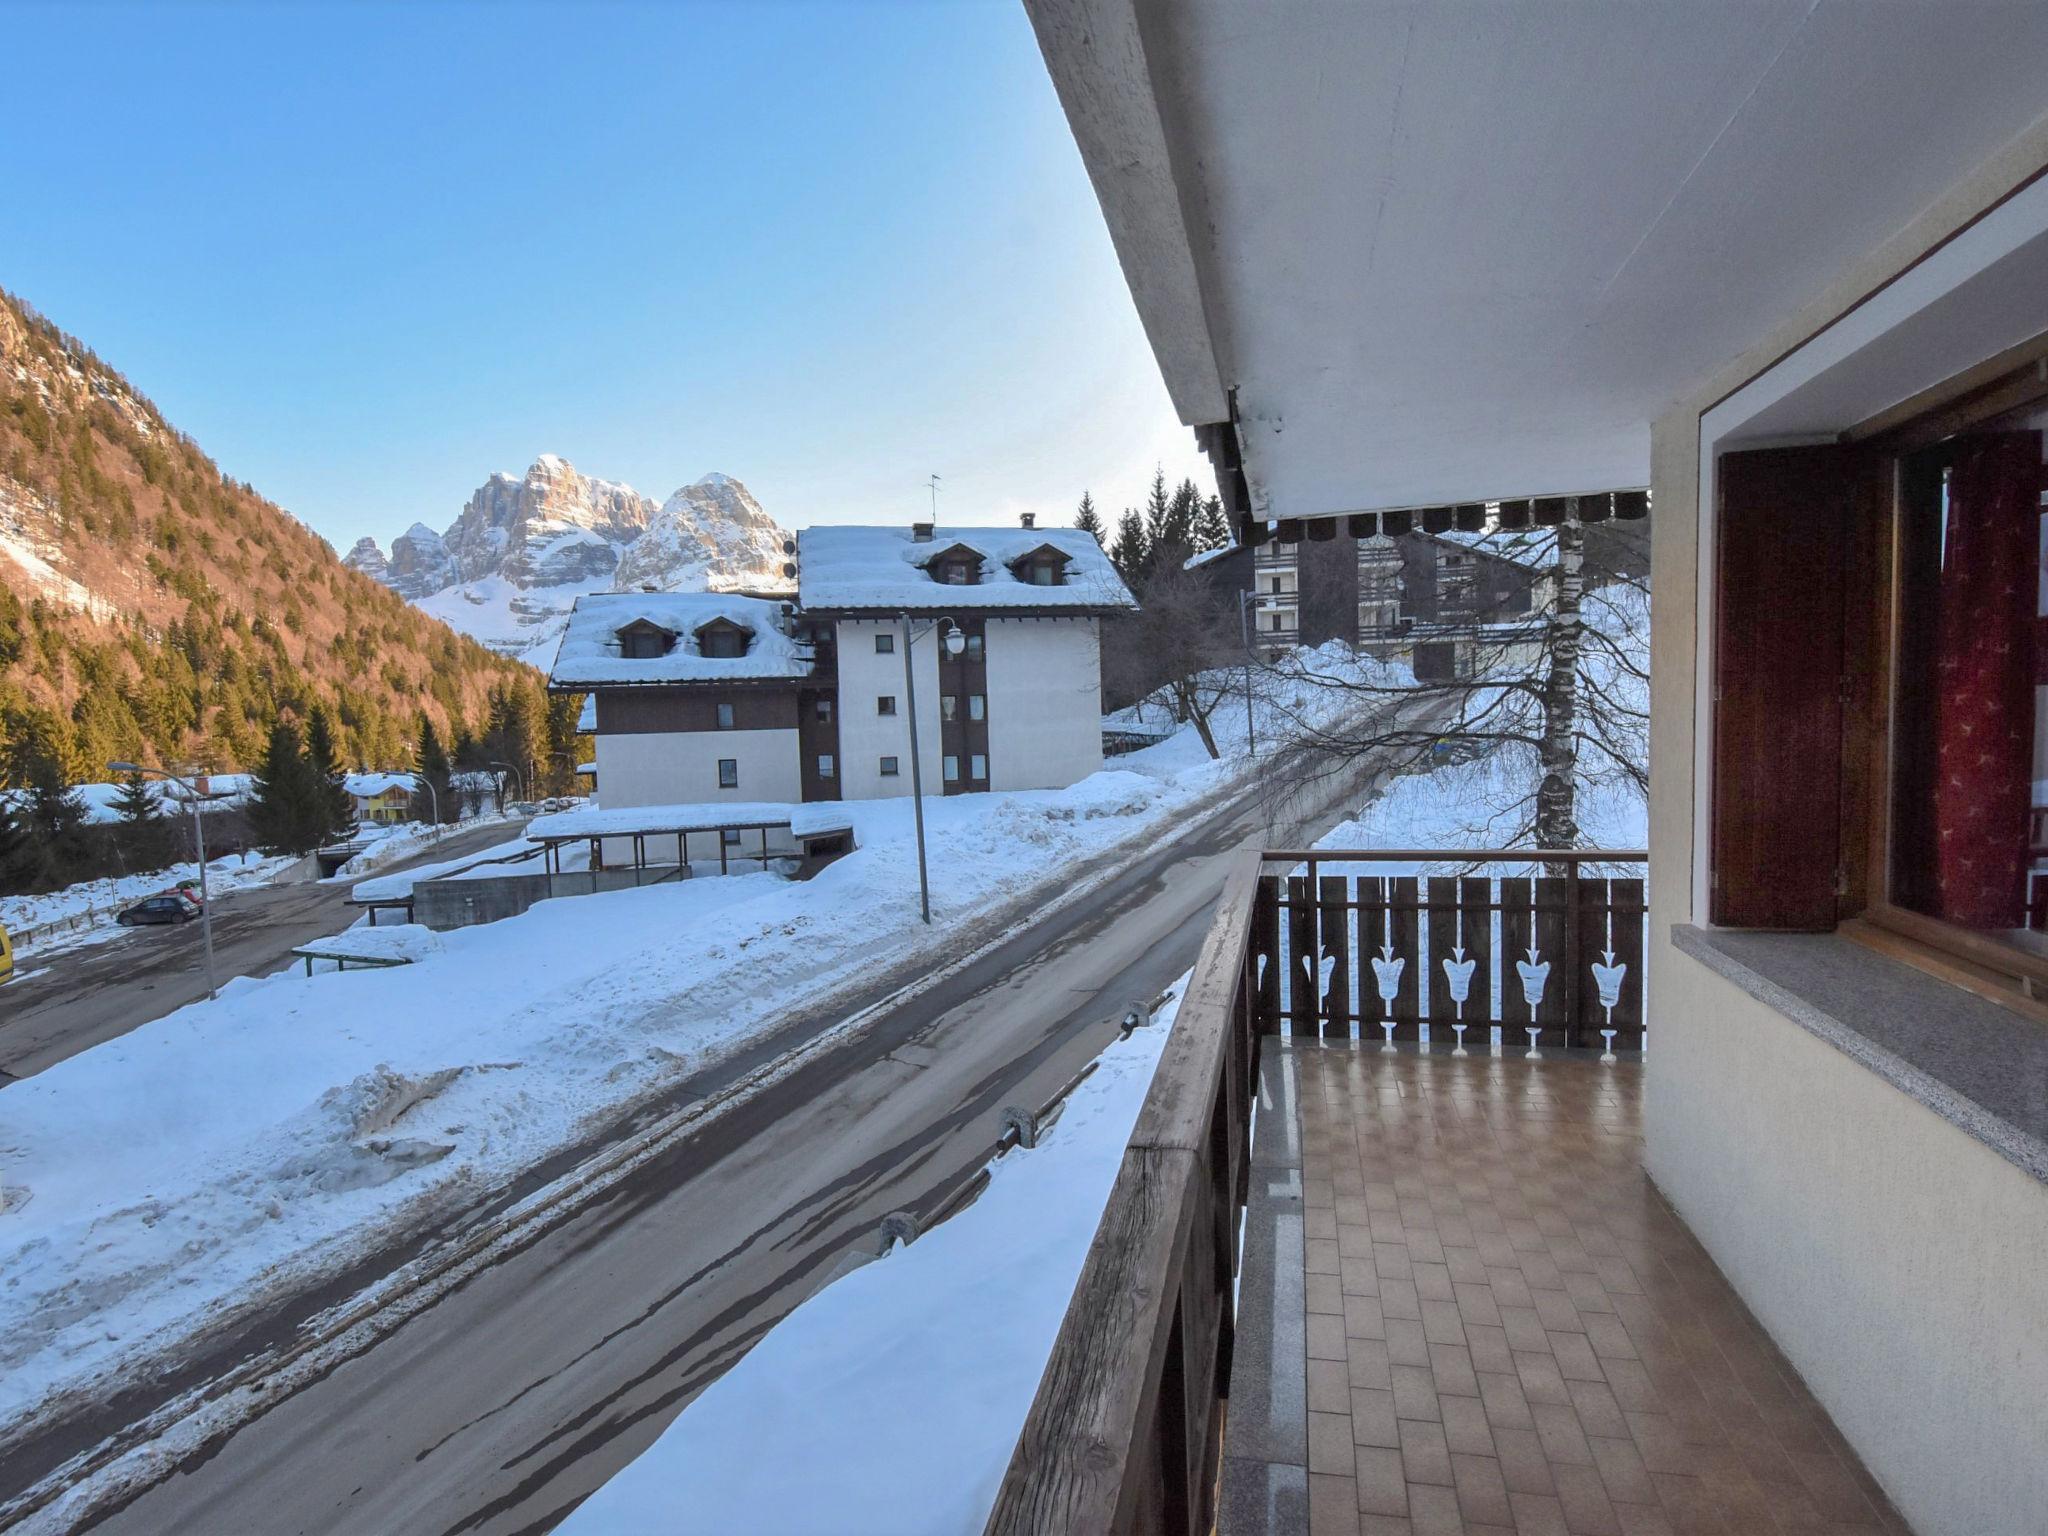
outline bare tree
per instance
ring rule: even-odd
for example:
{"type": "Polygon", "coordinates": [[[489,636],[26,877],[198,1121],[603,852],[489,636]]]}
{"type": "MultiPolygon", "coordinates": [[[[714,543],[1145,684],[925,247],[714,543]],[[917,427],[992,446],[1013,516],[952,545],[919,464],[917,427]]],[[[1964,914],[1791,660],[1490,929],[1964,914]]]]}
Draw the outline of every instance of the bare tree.
{"type": "MultiPolygon", "coordinates": [[[[1646,532],[1640,524],[1582,524],[1574,498],[1558,528],[1447,539],[1413,534],[1403,556],[1406,589],[1433,576],[1432,592],[1402,591],[1402,623],[1362,630],[1362,647],[1410,665],[1363,678],[1313,650],[1296,652],[1267,663],[1318,687],[1358,694],[1361,703],[1409,707],[1343,710],[1294,723],[1308,747],[1301,772],[1320,772],[1367,755],[1401,773],[1490,756],[1496,766],[1470,804],[1467,834],[1491,846],[1580,847],[1583,793],[1598,786],[1647,797],[1648,613],[1646,532]]],[[[1361,593],[1361,612],[1391,589],[1361,593]]]]}
{"type": "Polygon", "coordinates": [[[1238,694],[1245,659],[1236,608],[1217,585],[1175,560],[1162,561],[1138,586],[1139,612],[1119,622],[1107,638],[1108,652],[1105,666],[1112,695],[1136,700],[1163,693],[1178,722],[1192,723],[1212,759],[1221,755],[1209,720],[1220,704],[1238,694]]]}

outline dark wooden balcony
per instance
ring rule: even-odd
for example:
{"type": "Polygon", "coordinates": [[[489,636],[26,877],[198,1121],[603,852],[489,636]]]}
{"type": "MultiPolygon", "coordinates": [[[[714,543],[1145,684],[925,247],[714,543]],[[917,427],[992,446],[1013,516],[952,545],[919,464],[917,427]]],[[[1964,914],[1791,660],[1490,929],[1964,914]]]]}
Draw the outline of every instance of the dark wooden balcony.
{"type": "Polygon", "coordinates": [[[1906,1528],[1835,1428],[1640,1168],[1644,897],[1640,853],[1504,854],[1315,851],[1249,855],[1231,875],[987,1529],[991,1532],[1381,1532],[1903,1532],[1906,1528]],[[1362,863],[1508,870],[1420,879],[1357,873],[1362,863]]]}

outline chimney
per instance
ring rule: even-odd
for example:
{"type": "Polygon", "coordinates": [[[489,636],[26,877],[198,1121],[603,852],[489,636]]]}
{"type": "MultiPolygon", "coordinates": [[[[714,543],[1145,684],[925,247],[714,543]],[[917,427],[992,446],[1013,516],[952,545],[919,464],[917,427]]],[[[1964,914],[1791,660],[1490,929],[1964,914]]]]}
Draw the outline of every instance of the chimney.
{"type": "Polygon", "coordinates": [[[913,542],[920,543],[932,542],[934,538],[934,523],[927,521],[914,521],[911,526],[913,542]]]}
{"type": "Polygon", "coordinates": [[[1020,516],[1020,525],[1024,530],[1035,530],[1035,512],[1022,512],[1020,516]]]}

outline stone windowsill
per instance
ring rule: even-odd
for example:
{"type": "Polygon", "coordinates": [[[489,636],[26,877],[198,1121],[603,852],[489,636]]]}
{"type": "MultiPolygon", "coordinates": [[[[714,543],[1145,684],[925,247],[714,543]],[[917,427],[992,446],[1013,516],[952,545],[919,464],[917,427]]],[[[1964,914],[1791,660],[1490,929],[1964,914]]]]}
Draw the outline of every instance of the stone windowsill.
{"type": "Polygon", "coordinates": [[[1869,1069],[2036,1178],[2048,1184],[2048,1027],[1838,935],[1713,930],[1677,923],[1671,933],[1676,947],[1869,1069]]]}

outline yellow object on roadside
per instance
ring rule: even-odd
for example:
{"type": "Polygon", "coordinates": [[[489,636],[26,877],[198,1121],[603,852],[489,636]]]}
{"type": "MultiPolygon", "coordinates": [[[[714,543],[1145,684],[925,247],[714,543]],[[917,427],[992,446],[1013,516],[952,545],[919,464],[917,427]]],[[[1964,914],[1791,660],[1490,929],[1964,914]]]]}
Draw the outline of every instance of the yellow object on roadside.
{"type": "Polygon", "coordinates": [[[12,976],[14,967],[12,944],[8,931],[4,925],[0,925],[0,982],[4,982],[12,976]]]}

